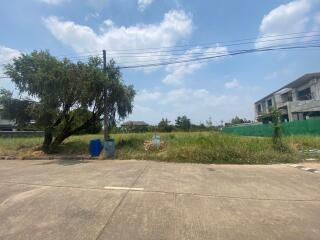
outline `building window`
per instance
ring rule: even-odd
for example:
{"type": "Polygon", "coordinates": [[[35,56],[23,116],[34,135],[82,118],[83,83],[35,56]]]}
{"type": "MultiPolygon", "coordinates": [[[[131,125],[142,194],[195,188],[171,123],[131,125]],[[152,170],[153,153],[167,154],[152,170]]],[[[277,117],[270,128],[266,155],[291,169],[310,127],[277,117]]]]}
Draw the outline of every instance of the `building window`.
{"type": "Polygon", "coordinates": [[[310,100],[312,99],[311,90],[310,88],[307,88],[298,92],[298,100],[302,100],[300,101],[306,100],[310,100]]]}
{"type": "Polygon", "coordinates": [[[285,102],[283,103],[288,102],[292,102],[293,101],[292,92],[289,92],[282,94],[281,97],[282,102],[285,102]]]}
{"type": "Polygon", "coordinates": [[[262,107],[260,103],[259,105],[258,103],[257,108],[258,113],[261,113],[262,111],[262,107]]]}

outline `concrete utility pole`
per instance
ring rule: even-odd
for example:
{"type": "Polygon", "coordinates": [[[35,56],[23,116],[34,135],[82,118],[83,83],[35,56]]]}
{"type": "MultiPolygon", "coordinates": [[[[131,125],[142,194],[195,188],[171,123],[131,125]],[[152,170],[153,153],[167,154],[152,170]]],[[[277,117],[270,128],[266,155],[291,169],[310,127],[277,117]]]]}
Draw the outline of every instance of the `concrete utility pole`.
{"type": "MultiPolygon", "coordinates": [[[[108,133],[108,120],[107,103],[107,87],[105,84],[103,93],[104,95],[104,139],[105,141],[109,140],[108,133]]],[[[106,50],[103,50],[103,70],[105,74],[106,75],[107,75],[107,71],[106,54],[106,50]]]]}

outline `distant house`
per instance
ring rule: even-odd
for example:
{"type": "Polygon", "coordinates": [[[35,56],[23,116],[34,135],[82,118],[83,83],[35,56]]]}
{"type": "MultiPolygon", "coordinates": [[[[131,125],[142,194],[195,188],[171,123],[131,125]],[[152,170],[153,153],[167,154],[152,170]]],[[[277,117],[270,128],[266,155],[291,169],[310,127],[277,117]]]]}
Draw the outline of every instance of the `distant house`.
{"type": "Polygon", "coordinates": [[[128,122],[124,122],[121,126],[123,130],[123,131],[128,132],[147,132],[148,130],[148,126],[149,126],[146,122],[142,121],[126,121],[128,122]]]}
{"type": "Polygon", "coordinates": [[[2,117],[3,107],[4,106],[0,105],[0,131],[12,131],[14,127],[15,122],[10,120],[5,119],[2,117]]]}
{"type": "Polygon", "coordinates": [[[126,121],[128,122],[124,122],[124,123],[120,125],[123,127],[145,127],[149,126],[146,122],[142,121],[126,121]]]}
{"type": "Polygon", "coordinates": [[[282,118],[287,121],[302,120],[313,118],[320,118],[320,72],[316,73],[306,74],[292,82],[284,86],[278,90],[268,95],[255,103],[255,108],[256,116],[258,120],[264,122],[268,122],[270,119],[263,118],[273,109],[279,109],[282,113],[282,118]]]}

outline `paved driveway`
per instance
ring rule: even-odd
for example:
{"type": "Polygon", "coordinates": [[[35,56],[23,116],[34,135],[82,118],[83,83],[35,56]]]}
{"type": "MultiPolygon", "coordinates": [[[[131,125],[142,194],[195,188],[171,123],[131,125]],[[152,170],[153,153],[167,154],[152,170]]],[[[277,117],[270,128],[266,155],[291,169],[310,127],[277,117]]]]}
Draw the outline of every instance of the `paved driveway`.
{"type": "Polygon", "coordinates": [[[279,239],[283,240],[320,239],[320,174],[307,171],[287,165],[255,166],[175,164],[138,161],[43,161],[0,161],[0,239],[34,239],[50,239],[54,240],[63,239],[118,239],[163,239],[167,240],[174,239],[237,239],[279,239]]]}

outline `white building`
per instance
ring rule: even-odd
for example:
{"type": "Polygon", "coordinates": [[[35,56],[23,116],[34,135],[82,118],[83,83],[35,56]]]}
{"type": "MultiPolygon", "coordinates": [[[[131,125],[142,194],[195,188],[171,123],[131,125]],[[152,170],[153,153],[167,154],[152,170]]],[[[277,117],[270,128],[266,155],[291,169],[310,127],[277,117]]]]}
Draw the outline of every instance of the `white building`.
{"type": "Polygon", "coordinates": [[[263,98],[255,103],[256,118],[259,119],[265,114],[270,112],[274,108],[281,110],[283,118],[288,121],[301,120],[312,118],[320,118],[320,72],[318,73],[313,73],[307,74],[290,83],[276,91],[263,98]]]}

